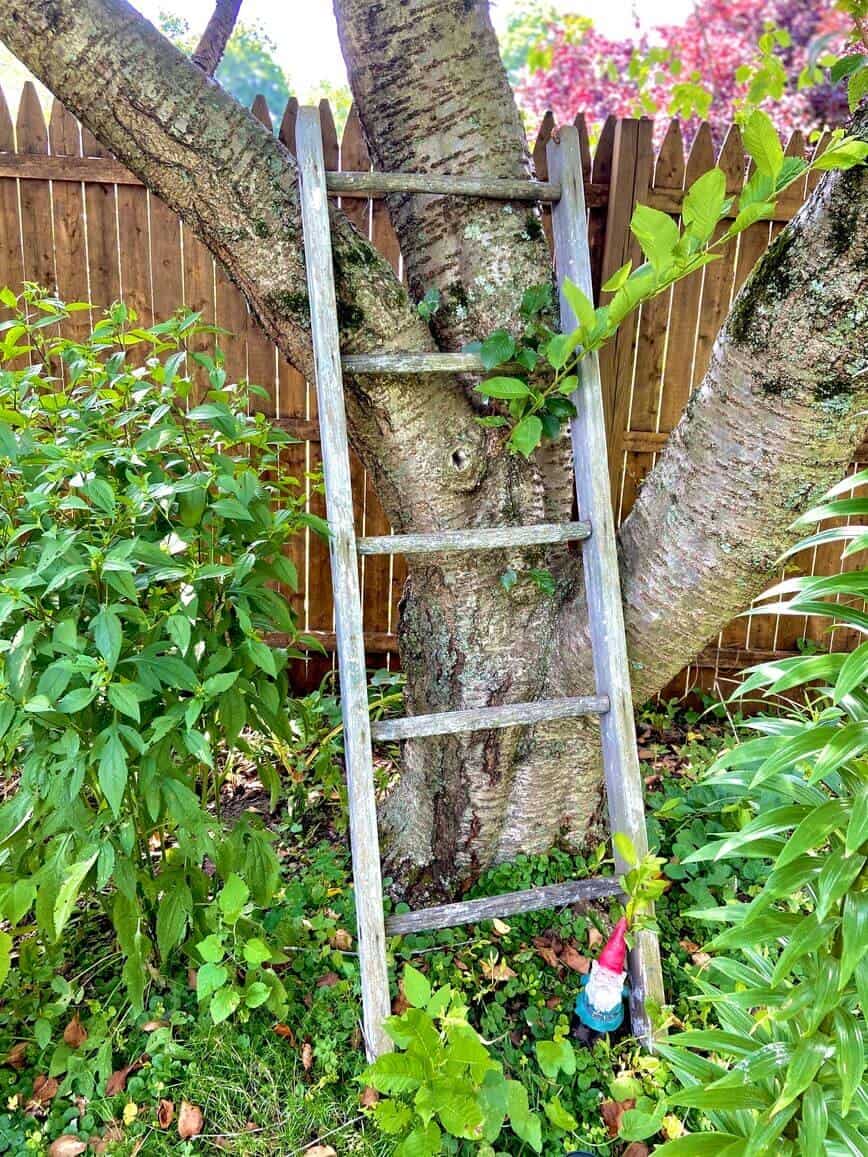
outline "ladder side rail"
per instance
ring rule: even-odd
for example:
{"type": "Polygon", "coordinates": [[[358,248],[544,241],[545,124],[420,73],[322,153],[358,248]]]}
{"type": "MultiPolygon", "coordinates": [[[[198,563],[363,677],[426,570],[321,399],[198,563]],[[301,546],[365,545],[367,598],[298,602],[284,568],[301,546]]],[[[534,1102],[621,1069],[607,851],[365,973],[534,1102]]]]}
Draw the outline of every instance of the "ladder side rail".
{"type": "Polygon", "coordinates": [[[382,1026],[391,1011],[387,970],[381,870],[375,796],[362,617],[358,577],[353,508],[326,183],[319,112],[317,108],[301,108],[298,115],[296,133],[305,252],[328,524],[345,752],[365,1043],[369,1061],[394,1047],[382,1026]]]}
{"type": "MultiPolygon", "coordinates": [[[[628,834],[641,857],[648,851],[642,781],[637,751],[610,485],[599,359],[593,352],[582,360],[579,386],[572,398],[578,415],[570,422],[579,517],[591,519],[594,533],[583,544],[582,552],[597,693],[609,697],[610,711],[601,717],[602,752],[611,831],[628,834]]],[[[562,328],[567,332],[578,323],[561,288],[567,276],[593,301],[586,214],[578,134],[574,126],[561,127],[558,141],[550,141],[547,150],[549,178],[561,186],[561,199],[553,206],[552,217],[562,328]]],[[[644,1007],[646,998],[663,1004],[663,989],[658,940],[652,932],[639,932],[630,960],[631,982],[631,1011],[635,1035],[649,1048],[653,1046],[653,1031],[644,1007]]],[[[616,856],[616,868],[620,874],[629,867],[616,856]]]]}

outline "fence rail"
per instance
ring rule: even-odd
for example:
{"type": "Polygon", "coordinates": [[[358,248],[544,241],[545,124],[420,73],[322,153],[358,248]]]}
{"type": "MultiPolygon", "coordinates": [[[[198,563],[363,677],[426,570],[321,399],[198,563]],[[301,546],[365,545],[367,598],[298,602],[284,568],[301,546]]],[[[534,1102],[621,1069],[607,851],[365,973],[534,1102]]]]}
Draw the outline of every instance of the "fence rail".
{"type": "MultiPolygon", "coordinates": [[[[122,296],[147,326],[185,304],[230,333],[219,338],[229,376],[263,385],[271,398],[262,407],[301,442],[284,450],[283,467],[304,481],[308,509],[322,516],[323,500],[309,477],[321,464],[315,390],[279,354],[259,328],[221,266],[170,210],[97,143],[59,102],[53,102],[47,124],[33,85],[24,86],[14,121],[0,89],[0,285],[33,281],[55,288],[67,300],[89,300],[97,311],[122,296]]],[[[811,176],[782,196],[774,219],[753,224],[719,261],[692,275],[627,319],[602,357],[613,501],[619,521],[628,514],[640,486],[707,367],[713,340],[737,291],[759,257],[807,196],[816,178],[811,176]]],[[[654,147],[651,120],[608,118],[592,151],[583,118],[579,116],[595,292],[627,259],[640,257],[628,225],[636,204],[645,203],[678,217],[685,188],[717,163],[725,172],[730,193],[737,193],[747,175],[747,161],[738,128],[733,126],[716,152],[709,127],[703,124],[686,151],[678,122],[672,122],[658,151],[654,147]]],[[[818,619],[761,615],[734,621],[670,687],[676,694],[696,685],[707,690],[751,663],[795,653],[806,639],[824,649],[850,646],[851,632],[839,628],[830,635],[818,619]]],[[[396,661],[398,603],[406,572],[400,556],[370,555],[360,560],[367,651],[374,666],[396,661]]],[[[313,534],[291,546],[301,588],[290,597],[302,627],[330,652],[334,643],[327,547],[313,534]]],[[[343,182],[341,200],[343,210],[399,272],[400,251],[377,180],[364,176],[343,182]]],[[[371,166],[356,111],[351,112],[340,141],[328,103],[321,105],[327,170],[369,174],[371,166]]],[[[363,467],[352,460],[359,537],[383,537],[391,530],[363,467]]],[[[835,546],[812,551],[799,561],[807,573],[837,573],[841,564],[835,546]]],[[[331,666],[330,657],[313,656],[295,669],[298,686],[314,686],[331,666]]],[[[537,180],[547,182],[545,147],[555,123],[548,113],[541,124],[533,151],[537,180]]],[[[296,103],[290,101],[280,121],[279,138],[293,151],[296,103]]],[[[795,132],[785,147],[788,155],[807,155],[804,137],[795,132]]],[[[273,120],[261,96],[251,110],[270,129],[273,120]]],[[[81,331],[91,320],[81,312],[70,323],[81,331]]],[[[550,237],[549,207],[542,207],[543,225],[550,237]]],[[[857,457],[868,461],[868,446],[857,457]]]]}

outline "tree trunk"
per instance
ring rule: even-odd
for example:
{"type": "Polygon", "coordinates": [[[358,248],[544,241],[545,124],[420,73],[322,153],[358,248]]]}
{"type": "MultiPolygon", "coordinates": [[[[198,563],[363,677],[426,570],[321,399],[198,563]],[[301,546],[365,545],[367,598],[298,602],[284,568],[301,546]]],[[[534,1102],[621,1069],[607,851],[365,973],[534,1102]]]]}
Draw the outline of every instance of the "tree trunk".
{"type": "MultiPolygon", "coordinates": [[[[641,698],[656,691],[763,586],[779,550],[792,540],[786,526],[820,488],[840,477],[865,426],[864,308],[866,179],[861,172],[827,178],[745,287],[697,394],[623,530],[623,578],[635,691],[641,698]]],[[[311,374],[309,325],[294,161],[273,136],[149,26],[124,0],[6,0],[0,13],[0,36],[84,123],[200,236],[243,290],[268,334],[294,365],[311,374]]],[[[403,605],[401,643],[411,713],[581,693],[592,685],[577,556],[561,549],[429,557],[413,563],[403,605]],[[556,594],[547,597],[525,578],[507,594],[498,581],[508,566],[523,574],[536,565],[552,570],[556,594]]],[[[494,861],[547,847],[561,834],[578,841],[598,808],[600,779],[593,727],[569,723],[406,743],[402,781],[387,809],[389,853],[396,867],[430,892],[454,889],[494,861]]],[[[336,0],[341,36],[371,153],[383,168],[519,176],[530,171],[523,134],[500,64],[485,5],[453,0],[414,0],[386,6],[336,0]]],[[[452,198],[404,197],[390,203],[414,298],[436,286],[445,302],[429,332],[393,273],[337,210],[334,214],[335,264],[343,351],[453,349],[500,326],[515,327],[522,290],[551,276],[538,220],[526,207],[452,198]]],[[[568,453],[564,439],[526,463],[504,452],[502,435],[473,421],[481,408],[470,382],[439,377],[365,379],[347,382],[348,417],[354,445],[372,475],[386,511],[397,528],[424,530],[567,519],[572,503],[568,453]]]]}

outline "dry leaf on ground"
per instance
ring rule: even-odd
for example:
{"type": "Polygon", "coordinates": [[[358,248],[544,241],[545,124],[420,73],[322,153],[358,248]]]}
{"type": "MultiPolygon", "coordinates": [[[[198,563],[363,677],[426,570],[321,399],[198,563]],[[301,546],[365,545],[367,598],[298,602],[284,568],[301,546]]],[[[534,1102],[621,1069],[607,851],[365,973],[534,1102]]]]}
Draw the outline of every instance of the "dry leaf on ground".
{"type": "Polygon", "coordinates": [[[80,1138],[71,1134],[64,1134],[55,1139],[49,1147],[48,1152],[48,1157],[76,1157],[86,1151],[87,1147],[87,1143],[80,1138]]]}
{"type": "Polygon", "coordinates": [[[311,1044],[307,1041],[303,1043],[301,1050],[301,1062],[304,1070],[307,1072],[311,1070],[313,1066],[313,1049],[311,1044]]]}
{"type": "Polygon", "coordinates": [[[273,1029],[274,1033],[283,1039],[288,1040],[290,1044],[295,1045],[296,1038],[294,1033],[290,1026],[283,1023],[277,1023],[273,1029]]]}
{"type": "Polygon", "coordinates": [[[630,1143],[624,1151],[621,1157],[649,1157],[650,1149],[642,1142],[637,1141],[630,1143]]]}
{"type": "Polygon", "coordinates": [[[87,1031],[81,1023],[78,1013],[75,1013],[70,1021],[64,1030],[63,1037],[64,1042],[72,1049],[76,1049],[87,1040],[88,1036],[87,1031]]]}
{"type": "Polygon", "coordinates": [[[59,1088],[59,1082],[53,1077],[47,1076],[40,1074],[35,1078],[31,1097],[31,1102],[36,1102],[40,1104],[46,1104],[52,1100],[57,1093],[59,1088]]]}
{"type": "Polygon", "coordinates": [[[174,1118],[174,1102],[168,1099],[160,1099],[156,1114],[158,1127],[165,1130],[169,1128],[174,1118]]]}
{"type": "Polygon", "coordinates": [[[140,1070],[148,1059],[148,1054],[143,1054],[129,1065],[121,1069],[114,1071],[109,1077],[106,1084],[105,1095],[111,1097],[119,1094],[125,1091],[127,1079],[129,1075],[140,1070]]]}
{"type": "Polygon", "coordinates": [[[24,1066],[26,1062],[27,1042],[17,1042],[7,1053],[2,1063],[16,1070],[21,1070],[24,1066]]]}
{"type": "Polygon", "coordinates": [[[352,948],[353,940],[351,934],[347,931],[343,929],[338,929],[331,938],[330,942],[331,946],[337,950],[346,951],[352,948]]]}
{"type": "Polygon", "coordinates": [[[603,943],[603,937],[599,930],[591,924],[588,929],[588,946],[592,949],[603,943]]]}
{"type": "Polygon", "coordinates": [[[504,961],[494,963],[490,960],[481,960],[481,969],[483,976],[487,979],[496,983],[502,983],[507,981],[517,975],[513,969],[504,961]]]}
{"type": "Polygon", "coordinates": [[[204,1121],[201,1109],[197,1106],[183,1100],[181,1104],[178,1120],[177,1130],[180,1138],[185,1140],[197,1136],[202,1132],[204,1121]]]}
{"type": "Polygon", "coordinates": [[[359,1100],[360,1106],[366,1108],[371,1107],[379,1101],[379,1094],[376,1089],[370,1086],[366,1086],[360,1095],[359,1100]]]}
{"type": "Polygon", "coordinates": [[[629,1099],[624,1101],[604,1101],[600,1107],[602,1118],[607,1128],[610,1137],[614,1138],[618,1136],[621,1122],[623,1115],[627,1110],[635,1107],[635,1099],[629,1099]]]}
{"type": "Polygon", "coordinates": [[[590,962],[589,958],[581,954],[572,945],[568,944],[564,946],[560,959],[562,963],[568,968],[575,972],[582,974],[588,974],[590,967],[590,962]]]}
{"type": "Polygon", "coordinates": [[[331,987],[338,983],[341,978],[336,972],[330,971],[320,977],[316,983],[317,988],[326,988],[331,987]]]}
{"type": "Polygon", "coordinates": [[[321,1145],[317,1144],[305,1150],[304,1151],[304,1157],[337,1157],[336,1151],[333,1147],[326,1145],[321,1145]]]}

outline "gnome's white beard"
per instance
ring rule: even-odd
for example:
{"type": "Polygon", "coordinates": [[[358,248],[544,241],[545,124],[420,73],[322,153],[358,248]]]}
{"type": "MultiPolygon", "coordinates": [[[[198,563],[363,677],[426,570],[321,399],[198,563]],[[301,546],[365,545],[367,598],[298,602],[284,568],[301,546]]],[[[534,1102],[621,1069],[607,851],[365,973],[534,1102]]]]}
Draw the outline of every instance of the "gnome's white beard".
{"type": "Polygon", "coordinates": [[[603,1013],[609,1012],[620,1004],[622,999],[622,993],[626,972],[616,973],[594,961],[591,966],[589,977],[586,987],[586,998],[591,1007],[603,1013]]]}

